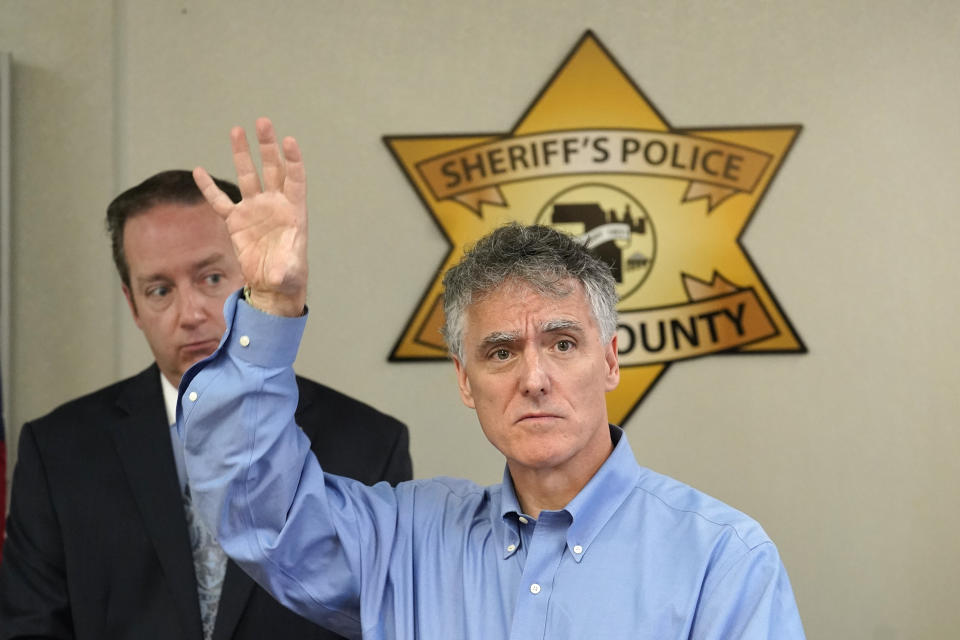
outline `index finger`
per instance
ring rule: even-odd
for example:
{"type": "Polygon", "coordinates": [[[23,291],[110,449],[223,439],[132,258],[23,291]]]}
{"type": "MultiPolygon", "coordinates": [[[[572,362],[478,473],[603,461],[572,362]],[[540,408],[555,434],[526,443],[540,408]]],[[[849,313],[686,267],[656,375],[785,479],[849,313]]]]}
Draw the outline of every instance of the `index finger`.
{"type": "Polygon", "coordinates": [[[216,184],[208,172],[203,167],[196,167],[193,172],[193,177],[196,184],[205,199],[212,207],[216,213],[225,219],[233,209],[235,205],[229,196],[222,191],[216,184]]]}

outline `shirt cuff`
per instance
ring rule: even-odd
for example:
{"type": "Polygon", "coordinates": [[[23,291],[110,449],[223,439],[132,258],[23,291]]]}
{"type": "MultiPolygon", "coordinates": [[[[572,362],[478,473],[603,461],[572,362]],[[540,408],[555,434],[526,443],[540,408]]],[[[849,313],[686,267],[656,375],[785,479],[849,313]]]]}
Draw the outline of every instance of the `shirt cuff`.
{"type": "Polygon", "coordinates": [[[227,304],[224,309],[228,324],[225,340],[221,347],[229,356],[261,367],[272,368],[291,366],[295,360],[306,322],[307,314],[294,318],[271,315],[257,309],[235,295],[232,299],[235,305],[235,314],[227,315],[227,304]]]}

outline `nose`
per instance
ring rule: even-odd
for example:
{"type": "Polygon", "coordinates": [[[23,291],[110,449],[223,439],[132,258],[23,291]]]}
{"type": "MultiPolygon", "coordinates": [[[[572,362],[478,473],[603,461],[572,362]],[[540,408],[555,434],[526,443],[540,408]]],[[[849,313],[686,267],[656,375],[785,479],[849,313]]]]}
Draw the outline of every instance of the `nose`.
{"type": "Polygon", "coordinates": [[[182,326],[190,328],[195,327],[207,319],[206,298],[201,292],[192,287],[185,287],[180,290],[181,294],[178,301],[180,306],[179,313],[179,319],[182,326]]]}
{"type": "Polygon", "coordinates": [[[545,363],[539,352],[534,348],[527,348],[523,355],[523,359],[521,377],[520,383],[521,387],[521,391],[524,396],[535,396],[544,395],[549,392],[550,386],[550,379],[548,373],[544,367],[545,363]]]}

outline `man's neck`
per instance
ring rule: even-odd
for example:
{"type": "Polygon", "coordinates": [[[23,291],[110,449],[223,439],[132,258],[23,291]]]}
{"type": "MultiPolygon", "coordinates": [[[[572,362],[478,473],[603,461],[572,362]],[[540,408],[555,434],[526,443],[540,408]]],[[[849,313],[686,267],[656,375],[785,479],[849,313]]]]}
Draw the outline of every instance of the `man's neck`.
{"type": "Polygon", "coordinates": [[[534,518],[538,518],[541,511],[554,511],[562,509],[577,495],[595,474],[613,451],[613,443],[608,439],[604,448],[589,456],[585,456],[560,467],[545,469],[531,468],[508,461],[511,477],[519,504],[524,513],[534,518]]]}

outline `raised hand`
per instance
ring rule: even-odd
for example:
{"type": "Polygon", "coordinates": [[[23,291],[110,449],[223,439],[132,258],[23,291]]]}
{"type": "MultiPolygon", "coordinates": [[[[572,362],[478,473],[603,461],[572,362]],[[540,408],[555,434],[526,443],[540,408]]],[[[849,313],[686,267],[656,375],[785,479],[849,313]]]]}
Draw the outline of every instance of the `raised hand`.
{"type": "Polygon", "coordinates": [[[250,289],[250,304],[273,315],[300,316],[305,306],[307,275],[307,224],[305,171],[299,146],[292,137],[284,138],[281,153],[271,120],[260,118],[255,122],[263,173],[262,187],[242,126],[230,130],[233,158],[242,200],[235,205],[216,185],[205,169],[198,167],[193,171],[194,178],[205,198],[225,221],[246,282],[250,289]]]}

